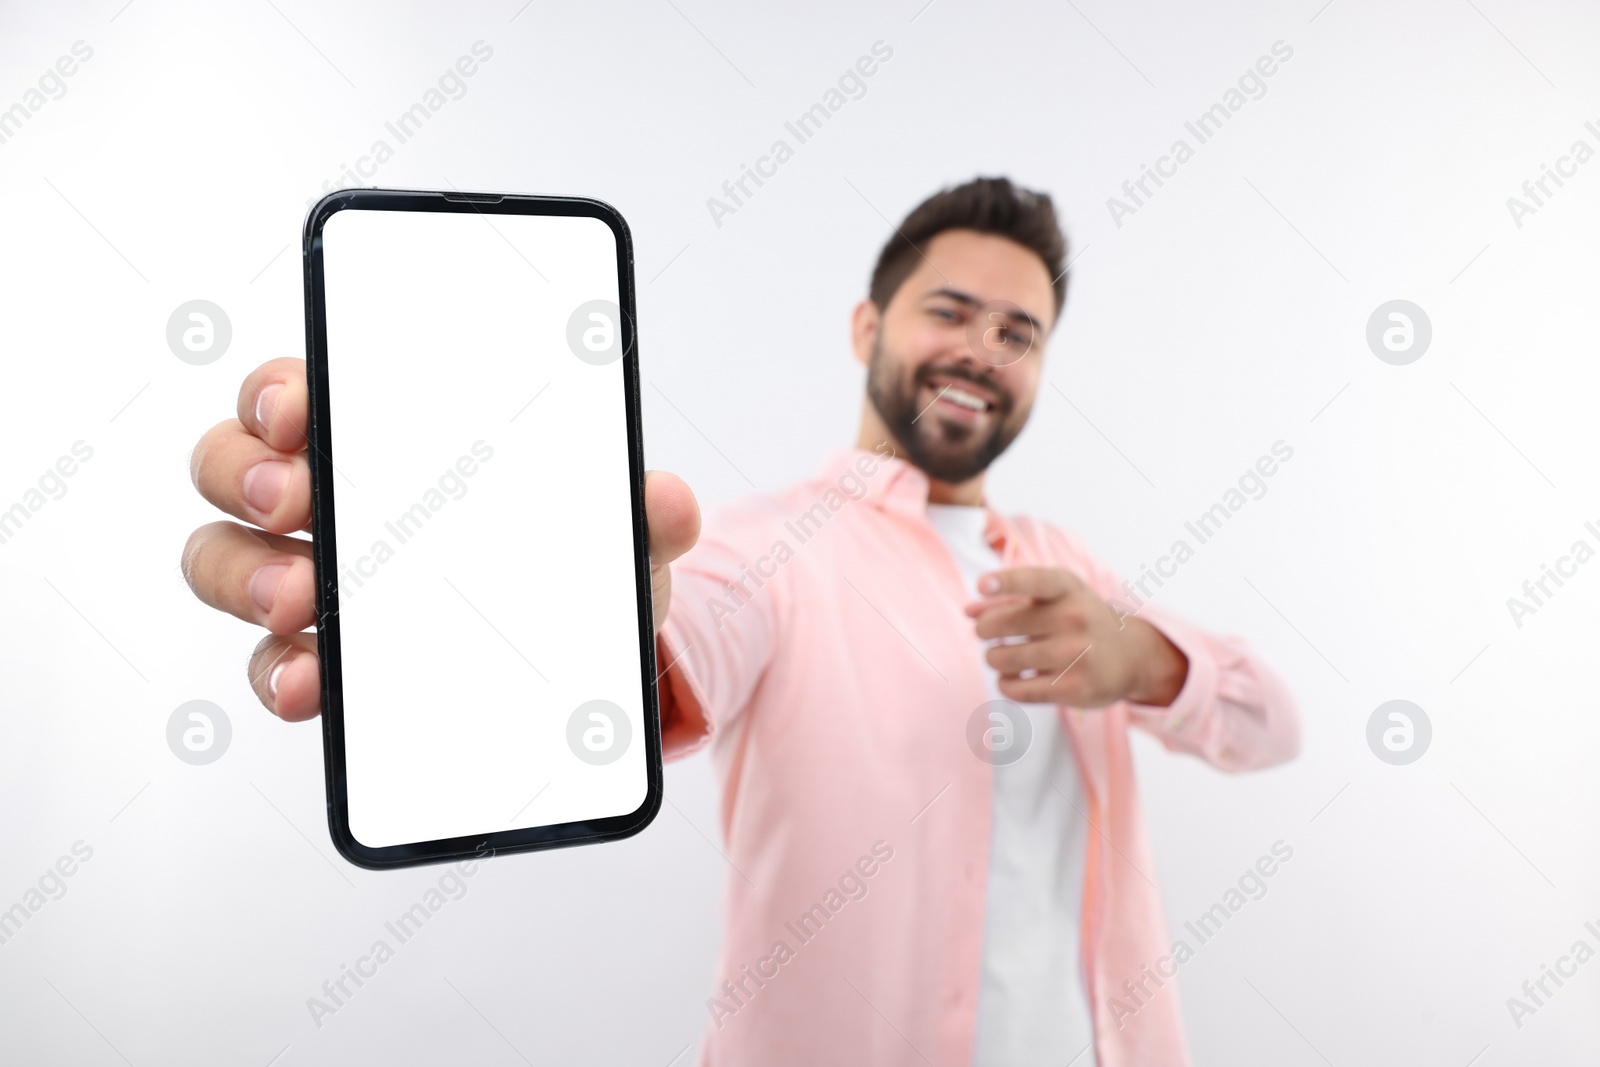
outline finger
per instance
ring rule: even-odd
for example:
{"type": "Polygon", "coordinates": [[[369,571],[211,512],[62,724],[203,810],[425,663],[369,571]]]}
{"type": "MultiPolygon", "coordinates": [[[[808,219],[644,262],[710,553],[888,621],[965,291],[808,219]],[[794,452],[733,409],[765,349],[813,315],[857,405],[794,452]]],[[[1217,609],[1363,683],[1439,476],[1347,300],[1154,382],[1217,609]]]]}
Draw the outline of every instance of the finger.
{"type": "Polygon", "coordinates": [[[1064,632],[1078,632],[1085,628],[1081,614],[1073,610],[1070,605],[1057,601],[1042,602],[1029,599],[1019,599],[990,608],[977,615],[974,627],[976,635],[985,640],[1010,636],[1041,636],[1064,632]]]}
{"type": "Polygon", "coordinates": [[[1012,594],[1027,596],[1042,600],[1056,599],[1081,587],[1083,583],[1071,572],[1061,568],[1037,567],[1016,567],[990,572],[979,579],[979,591],[990,596],[1012,594]]]}
{"type": "Polygon", "coordinates": [[[1089,645],[1080,640],[1060,636],[1010,644],[999,644],[985,650],[985,661],[1003,677],[1016,676],[1027,670],[1040,672],[1049,681],[1075,665],[1089,645]]]}
{"type": "Polygon", "coordinates": [[[188,538],[181,560],[181,570],[194,593],[202,602],[278,634],[295,634],[315,623],[315,580],[310,541],[253,530],[232,522],[220,521],[201,526],[188,538]]]}
{"type": "Polygon", "coordinates": [[[304,451],[297,452],[274,449],[235,418],[217,424],[202,437],[191,456],[191,477],[202,496],[225,512],[276,534],[309,529],[311,502],[309,469],[304,451]]]}
{"type": "Polygon", "coordinates": [[[321,683],[315,633],[295,633],[287,635],[269,635],[260,642],[250,657],[248,671],[251,686],[265,707],[286,721],[297,722],[316,717],[320,712],[321,683]]]}
{"type": "Polygon", "coordinates": [[[997,609],[1034,603],[1033,598],[1013,595],[982,598],[966,604],[963,609],[964,613],[970,617],[977,618],[990,611],[997,609]]]}
{"type": "Polygon", "coordinates": [[[305,360],[294,357],[282,357],[263,364],[247,376],[242,384],[237,403],[237,417],[247,430],[275,450],[293,452],[305,450],[308,404],[305,360]]]}
{"type": "Polygon", "coordinates": [[[1082,683],[1074,677],[1074,670],[1052,683],[1052,676],[1043,674],[1028,678],[1010,676],[997,679],[997,689],[1003,697],[1018,703],[1062,704],[1079,707],[1099,706],[1088,699],[1082,683]]]}
{"type": "Polygon", "coordinates": [[[693,493],[680,477],[665,471],[647,471],[644,488],[650,560],[653,568],[659,568],[682,555],[697,541],[701,525],[700,511],[693,493]]]}

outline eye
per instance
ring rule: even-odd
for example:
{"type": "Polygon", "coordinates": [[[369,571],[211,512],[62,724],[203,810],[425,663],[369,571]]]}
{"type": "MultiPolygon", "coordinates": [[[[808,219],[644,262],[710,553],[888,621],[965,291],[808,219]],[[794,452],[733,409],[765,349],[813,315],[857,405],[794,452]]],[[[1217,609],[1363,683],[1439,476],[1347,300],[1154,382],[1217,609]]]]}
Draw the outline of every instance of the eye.
{"type": "Polygon", "coordinates": [[[991,314],[990,319],[993,324],[985,334],[992,343],[1017,346],[1026,349],[1032,345],[1032,331],[1025,325],[1013,325],[999,314],[991,314]]]}
{"type": "Polygon", "coordinates": [[[955,310],[948,307],[935,306],[930,309],[930,313],[936,317],[948,322],[957,322],[961,321],[961,314],[955,310]]]}

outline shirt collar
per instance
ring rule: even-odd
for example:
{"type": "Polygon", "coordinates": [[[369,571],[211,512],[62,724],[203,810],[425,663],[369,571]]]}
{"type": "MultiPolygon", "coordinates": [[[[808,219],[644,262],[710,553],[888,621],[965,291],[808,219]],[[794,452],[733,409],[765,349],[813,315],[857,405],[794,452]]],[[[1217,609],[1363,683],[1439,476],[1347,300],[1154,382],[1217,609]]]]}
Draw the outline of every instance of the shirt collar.
{"type": "MultiPolygon", "coordinates": [[[[923,523],[927,522],[927,498],[930,481],[926,473],[901,455],[889,454],[852,446],[832,449],[827,455],[818,472],[819,477],[835,485],[843,478],[847,481],[839,490],[848,496],[861,493],[850,478],[866,485],[866,495],[853,497],[879,508],[923,523]]],[[[983,506],[986,514],[984,538],[998,552],[1003,550],[1011,535],[1011,523],[986,501],[983,506]]]]}

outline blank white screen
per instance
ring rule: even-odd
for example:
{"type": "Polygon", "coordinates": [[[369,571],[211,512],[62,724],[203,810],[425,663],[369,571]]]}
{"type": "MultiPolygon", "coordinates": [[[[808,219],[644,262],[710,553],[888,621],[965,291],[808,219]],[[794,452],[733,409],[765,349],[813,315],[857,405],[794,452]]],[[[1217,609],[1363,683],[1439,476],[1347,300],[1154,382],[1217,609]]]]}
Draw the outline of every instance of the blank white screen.
{"type": "MultiPolygon", "coordinates": [[[[495,214],[342,210],[323,225],[323,249],[349,820],[356,841],[376,847],[629,814],[645,800],[647,778],[622,361],[593,366],[568,345],[568,321],[579,306],[597,298],[618,303],[617,248],[611,229],[599,219],[495,214]],[[618,705],[627,721],[609,734],[621,757],[601,766],[582,760],[569,745],[568,720],[580,705],[597,698],[618,705]]],[[[604,751],[604,729],[588,737],[604,751]]]]}

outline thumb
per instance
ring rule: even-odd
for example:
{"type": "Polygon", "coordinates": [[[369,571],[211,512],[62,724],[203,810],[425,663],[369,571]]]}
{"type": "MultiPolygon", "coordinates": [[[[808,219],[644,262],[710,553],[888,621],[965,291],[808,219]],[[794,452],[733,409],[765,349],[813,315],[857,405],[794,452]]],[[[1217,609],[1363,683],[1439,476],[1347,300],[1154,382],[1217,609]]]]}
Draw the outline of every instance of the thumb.
{"type": "Polygon", "coordinates": [[[672,473],[663,471],[646,471],[644,491],[649,552],[652,569],[659,570],[691,548],[697,541],[701,524],[699,507],[693,493],[682,479],[672,473]]]}

